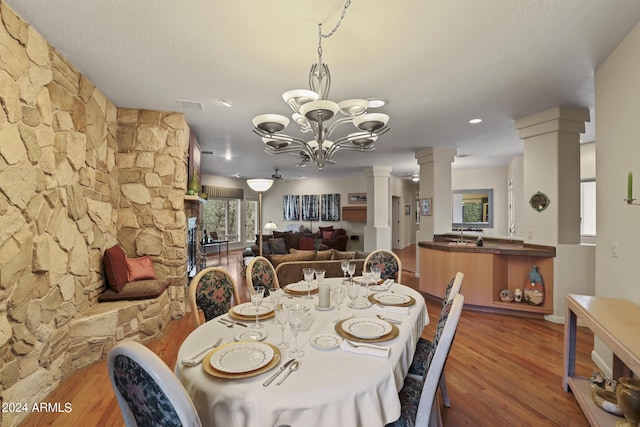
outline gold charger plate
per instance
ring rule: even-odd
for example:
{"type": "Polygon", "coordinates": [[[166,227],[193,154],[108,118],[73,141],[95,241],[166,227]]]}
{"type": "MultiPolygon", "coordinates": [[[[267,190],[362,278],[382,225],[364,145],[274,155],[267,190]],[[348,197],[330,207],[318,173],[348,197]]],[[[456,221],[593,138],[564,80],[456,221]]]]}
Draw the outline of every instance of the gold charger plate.
{"type": "Polygon", "coordinates": [[[382,342],[394,339],[399,335],[399,331],[398,327],[394,324],[390,323],[391,327],[391,331],[387,334],[380,337],[376,338],[369,339],[359,338],[347,332],[342,328],[342,324],[349,319],[344,319],[338,322],[337,322],[334,328],[337,334],[344,338],[348,339],[352,341],[367,343],[371,343],[382,342]]]}
{"type": "MultiPolygon", "coordinates": [[[[256,317],[252,315],[253,316],[246,316],[235,312],[234,307],[231,307],[228,312],[229,316],[237,320],[246,321],[255,321],[256,317]]],[[[271,318],[275,316],[275,309],[273,309],[268,312],[263,314],[258,315],[258,319],[262,321],[271,318]]]]}
{"type": "Polygon", "coordinates": [[[401,304],[391,304],[380,302],[373,297],[377,294],[373,294],[368,296],[368,299],[371,303],[383,306],[405,307],[411,306],[415,304],[416,300],[412,297],[407,295],[403,295],[408,297],[409,301],[406,302],[401,304]]]}
{"type": "MultiPolygon", "coordinates": [[[[277,365],[282,357],[278,347],[269,343],[264,342],[263,344],[267,345],[273,349],[274,355],[271,361],[262,367],[251,371],[239,373],[230,373],[221,371],[216,369],[211,365],[210,360],[215,352],[229,344],[237,344],[239,342],[229,343],[214,349],[206,355],[202,362],[203,369],[209,374],[218,378],[233,379],[239,379],[246,378],[258,375],[268,371],[277,365]]],[[[254,341],[246,341],[250,343],[254,341]]]]}
{"type": "MultiPolygon", "coordinates": [[[[363,276],[357,276],[353,278],[353,281],[364,285],[366,283],[363,276]]],[[[374,284],[373,282],[370,284],[375,285],[379,285],[383,283],[384,283],[384,279],[380,279],[374,284]]]]}
{"type": "MultiPolygon", "coordinates": [[[[287,285],[283,287],[285,293],[290,295],[301,296],[305,296],[309,294],[308,291],[298,291],[287,288],[288,285],[287,285]]],[[[311,290],[310,293],[311,295],[319,293],[319,287],[315,287],[317,288],[311,290]]]]}

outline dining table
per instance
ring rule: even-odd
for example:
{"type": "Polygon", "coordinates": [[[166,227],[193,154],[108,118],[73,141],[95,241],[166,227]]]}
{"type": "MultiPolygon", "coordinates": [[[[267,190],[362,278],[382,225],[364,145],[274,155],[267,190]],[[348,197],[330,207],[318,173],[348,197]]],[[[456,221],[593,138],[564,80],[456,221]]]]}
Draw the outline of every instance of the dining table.
{"type": "MultiPolygon", "coordinates": [[[[253,320],[246,319],[238,320],[239,306],[232,308],[229,313],[204,323],[192,332],[180,346],[175,372],[190,396],[204,426],[237,427],[290,427],[383,426],[398,419],[400,415],[400,403],[398,395],[412,360],[418,340],[429,320],[424,297],[416,290],[398,283],[393,283],[381,292],[373,292],[362,286],[357,309],[348,308],[349,298],[345,298],[340,311],[341,321],[337,323],[338,311],[336,307],[319,308],[319,293],[312,294],[310,298],[302,292],[284,293],[281,300],[283,304],[299,304],[311,314],[312,322],[307,331],[300,331],[297,338],[298,346],[305,354],[297,359],[297,368],[282,383],[278,383],[290,368],[284,368],[281,375],[267,386],[262,384],[292,358],[286,354],[293,348],[293,336],[289,325],[285,327],[285,339],[291,347],[279,349],[277,345],[281,342],[281,326],[272,318],[261,321],[262,329],[253,329],[253,320]],[[217,375],[212,365],[225,346],[252,345],[244,337],[262,334],[255,342],[264,343],[275,351],[274,361],[262,368],[242,375],[217,375]],[[363,335],[352,336],[343,326],[369,322],[375,326],[381,321],[380,317],[388,319],[393,332],[375,339],[357,339],[363,335]],[[222,338],[222,344],[211,350],[201,363],[190,366],[181,362],[202,352],[222,338]],[[352,346],[370,342],[387,350],[352,346]],[[340,345],[317,345],[335,339],[340,345]],[[387,299],[393,304],[380,304],[387,299]],[[403,304],[394,304],[394,297],[403,304]]],[[[342,278],[326,278],[322,286],[345,286],[342,278]]],[[[265,313],[273,307],[270,296],[263,301],[265,313]]],[[[287,285],[293,289],[303,283],[287,285]]]]}

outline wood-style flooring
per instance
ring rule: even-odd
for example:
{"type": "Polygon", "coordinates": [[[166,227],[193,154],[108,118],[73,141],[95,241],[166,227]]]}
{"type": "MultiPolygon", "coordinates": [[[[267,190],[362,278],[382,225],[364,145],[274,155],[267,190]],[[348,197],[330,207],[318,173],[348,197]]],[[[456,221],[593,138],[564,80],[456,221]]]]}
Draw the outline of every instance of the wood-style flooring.
{"type": "MultiPolygon", "coordinates": [[[[446,367],[447,382],[452,405],[442,410],[444,426],[462,426],[589,426],[572,394],[562,391],[563,358],[563,326],[536,319],[464,310],[446,367]]],[[[31,413],[21,426],[123,426],[123,420],[108,377],[106,362],[100,361],[73,373],[47,397],[46,402],[72,403],[71,413],[31,413]]],[[[173,370],[180,344],[193,329],[191,318],[187,316],[169,323],[162,338],[148,344],[173,370]]],[[[593,336],[588,329],[579,327],[577,349],[576,374],[590,376],[595,367],[589,356],[593,347],[593,336]]],[[[240,251],[231,251],[227,260],[223,255],[221,264],[237,278],[242,301],[249,299],[246,284],[240,269],[240,251]]],[[[417,289],[415,274],[415,245],[396,252],[403,262],[403,283],[417,289]]],[[[440,306],[439,302],[426,299],[431,321],[422,334],[426,338],[432,338],[440,306]]],[[[212,255],[207,263],[211,266],[219,264],[217,255],[212,255]]]]}

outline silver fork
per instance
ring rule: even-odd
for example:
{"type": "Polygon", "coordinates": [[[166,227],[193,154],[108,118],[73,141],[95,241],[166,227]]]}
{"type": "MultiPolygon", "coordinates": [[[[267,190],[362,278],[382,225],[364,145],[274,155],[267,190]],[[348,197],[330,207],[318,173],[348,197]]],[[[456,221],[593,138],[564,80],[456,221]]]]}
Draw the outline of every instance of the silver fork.
{"type": "Polygon", "coordinates": [[[375,349],[384,350],[388,350],[388,347],[380,346],[372,344],[362,343],[354,343],[349,340],[344,340],[348,343],[347,344],[354,348],[362,347],[366,347],[375,349]]]}
{"type": "Polygon", "coordinates": [[[189,359],[184,359],[181,361],[182,365],[190,367],[198,365],[202,361],[206,355],[208,351],[219,346],[222,342],[222,338],[219,338],[215,343],[205,349],[201,352],[195,356],[189,359]]]}

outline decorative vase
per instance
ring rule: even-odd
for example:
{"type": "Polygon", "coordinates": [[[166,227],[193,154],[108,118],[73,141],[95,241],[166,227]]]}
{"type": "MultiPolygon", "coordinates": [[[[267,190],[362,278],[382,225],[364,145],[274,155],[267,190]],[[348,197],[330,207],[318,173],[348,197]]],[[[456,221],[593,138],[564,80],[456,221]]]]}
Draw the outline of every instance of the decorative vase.
{"type": "Polygon", "coordinates": [[[542,305],[544,301],[544,285],[543,280],[539,272],[537,266],[533,265],[531,270],[528,274],[527,280],[524,289],[524,300],[529,304],[537,306],[542,305]]]}
{"type": "Polygon", "coordinates": [[[640,380],[629,377],[622,377],[618,379],[618,384],[616,388],[616,395],[618,403],[626,419],[632,423],[629,425],[636,426],[640,421],[640,380]]]}
{"type": "Polygon", "coordinates": [[[198,174],[197,170],[194,169],[193,176],[188,186],[188,194],[198,194],[200,191],[198,180],[198,174]]]}

